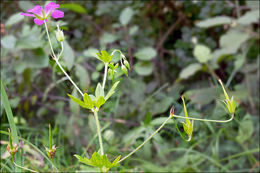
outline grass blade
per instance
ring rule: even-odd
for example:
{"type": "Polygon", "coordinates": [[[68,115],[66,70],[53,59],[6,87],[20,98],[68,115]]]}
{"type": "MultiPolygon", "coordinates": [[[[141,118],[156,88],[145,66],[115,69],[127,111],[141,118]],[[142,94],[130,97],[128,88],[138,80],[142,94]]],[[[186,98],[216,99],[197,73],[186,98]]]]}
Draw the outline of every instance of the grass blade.
{"type": "MultiPolygon", "coordinates": [[[[1,79],[1,100],[2,102],[7,115],[8,121],[11,129],[11,133],[13,138],[14,143],[16,143],[19,147],[19,142],[17,129],[15,124],[14,121],[13,115],[7,95],[5,91],[4,85],[1,79]]],[[[18,151],[15,155],[15,162],[20,165],[21,165],[21,156],[19,148],[18,151]]],[[[15,172],[21,171],[21,169],[17,167],[15,167],[15,172]]]]}

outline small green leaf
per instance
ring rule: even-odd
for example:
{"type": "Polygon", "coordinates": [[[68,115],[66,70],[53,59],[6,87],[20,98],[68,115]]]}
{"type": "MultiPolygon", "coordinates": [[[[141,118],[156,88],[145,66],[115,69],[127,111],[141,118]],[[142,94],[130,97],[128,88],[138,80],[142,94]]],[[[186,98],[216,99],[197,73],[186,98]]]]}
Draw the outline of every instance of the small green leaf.
{"type": "Polygon", "coordinates": [[[146,60],[144,61],[150,60],[156,57],[157,53],[155,49],[152,47],[144,47],[146,48],[139,49],[138,52],[135,53],[134,56],[139,59],[142,60],[146,60]]]}
{"type": "Polygon", "coordinates": [[[144,62],[139,62],[135,64],[134,69],[138,75],[144,76],[148,76],[148,75],[152,74],[153,70],[153,64],[151,62],[147,62],[143,61],[144,62]]]}
{"type": "Polygon", "coordinates": [[[205,63],[212,58],[212,55],[210,49],[206,46],[198,44],[199,45],[196,45],[194,49],[193,54],[200,63],[205,63]]]}
{"type": "Polygon", "coordinates": [[[62,4],[61,3],[60,8],[65,8],[75,12],[80,13],[86,14],[88,12],[86,10],[82,5],[74,3],[65,3],[67,4],[62,4]]]}
{"type": "Polygon", "coordinates": [[[67,68],[70,70],[74,64],[75,57],[74,52],[70,45],[69,45],[67,41],[64,41],[64,51],[63,56],[64,54],[64,59],[66,63],[67,68]]]}
{"type": "Polygon", "coordinates": [[[8,35],[1,38],[1,45],[5,48],[9,49],[13,49],[15,47],[16,41],[17,39],[12,35],[8,35]]]}
{"type": "Polygon", "coordinates": [[[259,10],[252,10],[254,11],[250,11],[246,13],[237,20],[237,24],[238,23],[242,25],[248,25],[252,23],[256,23],[259,19],[259,10]]]}
{"type": "Polygon", "coordinates": [[[90,96],[86,93],[84,93],[84,98],[83,96],[84,102],[88,107],[92,109],[94,105],[92,101],[90,96]]]}
{"type": "Polygon", "coordinates": [[[115,89],[120,82],[121,81],[116,81],[118,82],[115,82],[105,97],[106,102],[115,92],[115,89]]]}
{"type": "Polygon", "coordinates": [[[79,99],[72,96],[73,95],[68,94],[68,95],[71,99],[82,107],[87,109],[91,109],[91,107],[90,107],[84,103],[84,102],[79,99]]]}
{"type": "Polygon", "coordinates": [[[19,13],[16,13],[14,14],[9,18],[5,24],[8,28],[9,27],[23,20],[24,18],[24,16],[19,13]]]}
{"type": "Polygon", "coordinates": [[[99,82],[96,88],[95,93],[96,98],[99,98],[100,96],[104,97],[104,91],[100,83],[99,82]]]}
{"type": "Polygon", "coordinates": [[[134,10],[133,12],[132,8],[128,7],[126,7],[121,13],[119,18],[120,22],[123,26],[127,25],[130,21],[133,15],[134,15],[134,10]]]}
{"type": "Polygon", "coordinates": [[[74,156],[80,161],[78,162],[81,162],[87,165],[92,166],[96,166],[94,165],[93,165],[91,161],[89,159],[81,157],[81,156],[75,154],[74,156]]]}
{"type": "Polygon", "coordinates": [[[120,159],[121,157],[121,155],[119,156],[113,161],[112,166],[113,167],[115,167],[120,159]]]}
{"type": "Polygon", "coordinates": [[[201,69],[201,64],[197,63],[193,63],[195,64],[191,64],[186,67],[183,69],[182,70],[180,73],[179,77],[182,79],[186,79],[193,75],[199,70],[201,69]]]}
{"type": "Polygon", "coordinates": [[[105,32],[102,36],[100,40],[101,43],[106,44],[112,43],[116,41],[116,39],[117,41],[119,37],[116,35],[109,33],[105,32]]]}
{"type": "Polygon", "coordinates": [[[105,103],[105,100],[103,96],[100,96],[96,102],[96,107],[99,108],[105,103]]]}
{"type": "Polygon", "coordinates": [[[112,164],[109,160],[108,161],[107,155],[103,154],[105,155],[100,155],[96,152],[94,152],[91,157],[90,159],[84,158],[80,156],[75,154],[74,156],[81,162],[87,165],[95,167],[100,168],[101,173],[102,172],[106,172],[113,167],[117,166],[117,164],[119,160],[121,157],[122,156],[118,156],[113,162],[112,164]]]}
{"type": "Polygon", "coordinates": [[[207,28],[219,25],[227,24],[231,24],[232,20],[232,18],[225,16],[216,16],[218,17],[209,18],[205,20],[201,21],[196,24],[196,26],[203,28],[207,28]]]}

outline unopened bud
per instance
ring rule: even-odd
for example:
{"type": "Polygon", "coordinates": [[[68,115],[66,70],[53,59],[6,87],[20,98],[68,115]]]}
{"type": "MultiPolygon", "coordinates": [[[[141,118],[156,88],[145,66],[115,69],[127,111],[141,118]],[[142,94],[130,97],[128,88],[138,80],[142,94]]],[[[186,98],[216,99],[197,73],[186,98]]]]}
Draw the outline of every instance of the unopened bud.
{"type": "Polygon", "coordinates": [[[124,73],[127,77],[128,75],[127,70],[125,66],[123,65],[122,64],[121,69],[124,73]]]}
{"type": "Polygon", "coordinates": [[[130,66],[127,60],[124,60],[124,64],[130,71],[130,66]]]}
{"type": "Polygon", "coordinates": [[[112,80],[113,72],[111,69],[108,69],[108,75],[112,80]]]}
{"type": "Polygon", "coordinates": [[[46,148],[46,152],[48,156],[52,159],[54,158],[56,151],[57,147],[54,145],[53,144],[52,149],[50,149],[46,148]]]}
{"type": "Polygon", "coordinates": [[[63,31],[60,30],[59,25],[57,25],[57,31],[55,31],[56,35],[56,39],[60,42],[62,42],[64,40],[64,36],[63,31]]]}

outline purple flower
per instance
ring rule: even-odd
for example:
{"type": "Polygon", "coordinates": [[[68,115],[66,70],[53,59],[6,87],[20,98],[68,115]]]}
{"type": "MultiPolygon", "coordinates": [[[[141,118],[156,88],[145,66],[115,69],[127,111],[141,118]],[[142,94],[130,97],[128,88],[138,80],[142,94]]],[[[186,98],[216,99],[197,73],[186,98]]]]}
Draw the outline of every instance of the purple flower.
{"type": "Polygon", "coordinates": [[[44,10],[40,5],[36,5],[34,8],[30,9],[29,9],[26,11],[30,13],[19,13],[22,15],[31,17],[35,17],[34,22],[34,23],[38,25],[42,25],[43,23],[47,21],[47,20],[50,16],[54,18],[55,19],[59,18],[63,18],[64,16],[64,12],[55,9],[59,8],[59,4],[53,3],[55,2],[49,2],[44,8],[44,10]]]}

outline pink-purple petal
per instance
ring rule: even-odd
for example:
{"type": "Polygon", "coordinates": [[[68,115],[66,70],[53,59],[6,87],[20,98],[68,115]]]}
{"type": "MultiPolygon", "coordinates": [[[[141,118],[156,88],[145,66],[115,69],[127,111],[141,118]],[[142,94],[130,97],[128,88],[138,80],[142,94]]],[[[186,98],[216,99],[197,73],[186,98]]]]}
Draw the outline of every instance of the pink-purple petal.
{"type": "Polygon", "coordinates": [[[28,16],[31,17],[35,17],[35,15],[27,13],[20,13],[20,15],[28,16]]]}
{"type": "Polygon", "coordinates": [[[51,15],[51,17],[55,18],[55,19],[59,18],[63,18],[64,16],[64,12],[59,10],[54,10],[51,15]]]}
{"type": "Polygon", "coordinates": [[[30,12],[40,16],[41,17],[43,17],[42,12],[42,7],[40,5],[36,5],[34,8],[26,10],[28,11],[26,12],[30,12]]]}
{"type": "Polygon", "coordinates": [[[57,8],[59,8],[59,4],[53,3],[55,2],[51,2],[49,3],[45,6],[44,11],[46,15],[47,16],[48,16],[50,12],[57,8]]]}
{"type": "Polygon", "coordinates": [[[42,25],[44,22],[44,20],[42,20],[35,18],[34,21],[34,23],[38,25],[42,25]]]}

